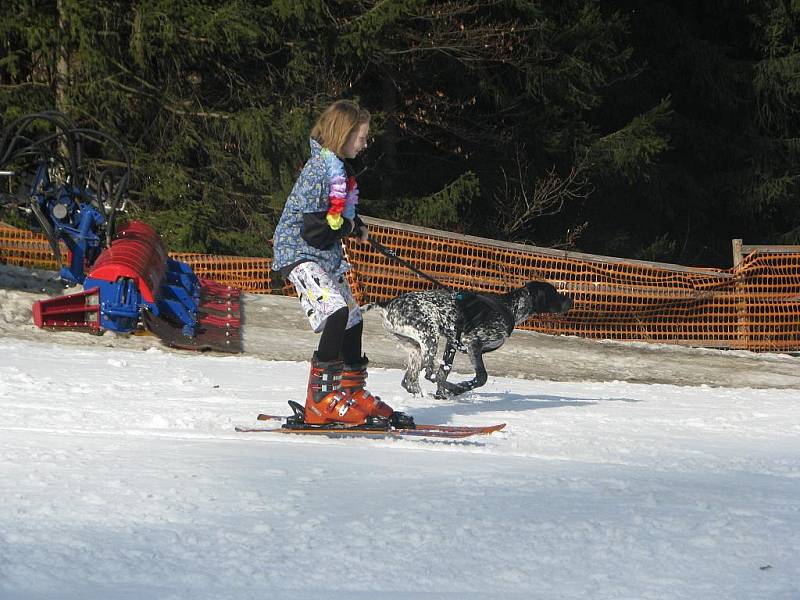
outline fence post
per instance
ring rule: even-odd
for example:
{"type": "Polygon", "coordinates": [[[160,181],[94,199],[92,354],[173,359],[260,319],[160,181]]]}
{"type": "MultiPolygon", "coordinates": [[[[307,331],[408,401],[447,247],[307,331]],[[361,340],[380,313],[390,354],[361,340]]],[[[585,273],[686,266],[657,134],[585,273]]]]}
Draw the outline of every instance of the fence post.
{"type": "Polygon", "coordinates": [[[744,295],[743,274],[740,268],[743,258],[742,251],[743,239],[733,239],[732,242],[734,285],[734,291],[736,299],[736,306],[738,337],[739,344],[741,348],[746,350],[750,349],[750,338],[747,320],[747,299],[744,295]]]}
{"type": "Polygon", "coordinates": [[[733,263],[734,270],[739,264],[742,260],[742,239],[732,239],[733,263]]]}

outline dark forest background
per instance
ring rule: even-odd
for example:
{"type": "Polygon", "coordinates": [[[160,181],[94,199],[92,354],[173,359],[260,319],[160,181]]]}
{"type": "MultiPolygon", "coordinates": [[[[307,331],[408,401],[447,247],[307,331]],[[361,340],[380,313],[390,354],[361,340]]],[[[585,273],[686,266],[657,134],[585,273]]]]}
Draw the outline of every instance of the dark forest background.
{"type": "Polygon", "coordinates": [[[364,214],[475,235],[602,254],[706,266],[730,267],[732,237],[751,243],[800,243],[800,203],[798,199],[800,111],[800,5],[797,0],[640,1],[582,0],[529,1],[313,0],[243,1],[169,0],[3,0],[0,15],[0,125],[28,113],[57,107],[85,126],[104,130],[118,138],[130,151],[134,167],[128,210],[158,227],[171,250],[270,256],[269,240],[291,186],[308,155],[308,131],[320,110],[341,96],[356,100],[373,113],[371,146],[357,161],[364,214]]]}

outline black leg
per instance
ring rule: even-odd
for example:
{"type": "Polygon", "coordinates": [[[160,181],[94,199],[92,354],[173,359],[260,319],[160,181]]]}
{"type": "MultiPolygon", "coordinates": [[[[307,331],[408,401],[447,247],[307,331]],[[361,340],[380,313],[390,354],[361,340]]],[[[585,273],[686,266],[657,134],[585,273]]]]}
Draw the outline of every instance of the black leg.
{"type": "Polygon", "coordinates": [[[440,399],[447,397],[448,394],[446,393],[448,385],[446,381],[450,373],[456,352],[456,348],[453,342],[449,340],[446,346],[441,365],[436,374],[435,381],[437,385],[437,390],[435,394],[435,398],[440,399]]]}
{"type": "Polygon", "coordinates": [[[328,362],[339,358],[342,348],[343,339],[348,318],[348,309],[344,307],[331,314],[328,318],[323,329],[318,346],[317,354],[320,361],[328,362]]]}
{"type": "Polygon", "coordinates": [[[354,326],[344,331],[341,351],[344,362],[351,365],[362,363],[362,344],[363,322],[359,322],[354,326]]]}
{"type": "Polygon", "coordinates": [[[474,378],[470,380],[456,384],[452,384],[442,380],[442,384],[437,390],[437,396],[444,390],[449,396],[459,395],[476,388],[484,385],[488,379],[488,375],[482,357],[482,352],[479,350],[472,350],[470,355],[476,374],[474,378]]]}

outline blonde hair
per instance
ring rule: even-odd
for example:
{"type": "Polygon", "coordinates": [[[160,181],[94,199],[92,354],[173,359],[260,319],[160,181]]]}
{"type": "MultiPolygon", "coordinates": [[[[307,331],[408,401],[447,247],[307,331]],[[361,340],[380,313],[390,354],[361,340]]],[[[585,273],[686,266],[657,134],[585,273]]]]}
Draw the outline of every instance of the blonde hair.
{"type": "Polygon", "coordinates": [[[359,126],[370,122],[370,114],[367,110],[362,108],[355,102],[347,100],[338,100],[329,106],[320,116],[311,131],[311,136],[315,139],[324,147],[341,156],[342,150],[352,132],[359,126]]]}

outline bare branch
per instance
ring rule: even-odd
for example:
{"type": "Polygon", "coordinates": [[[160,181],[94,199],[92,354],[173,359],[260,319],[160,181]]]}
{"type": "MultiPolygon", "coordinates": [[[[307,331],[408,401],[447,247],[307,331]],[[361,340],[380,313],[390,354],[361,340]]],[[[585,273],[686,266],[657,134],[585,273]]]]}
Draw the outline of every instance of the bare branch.
{"type": "Polygon", "coordinates": [[[504,182],[501,191],[495,194],[502,231],[510,239],[517,238],[526,231],[534,220],[560,213],[566,204],[588,198],[593,190],[586,174],[586,156],[573,166],[566,176],[561,176],[554,167],[532,184],[530,174],[532,166],[524,155],[524,148],[517,148],[514,161],[515,171],[512,177],[501,168],[504,182]]]}

